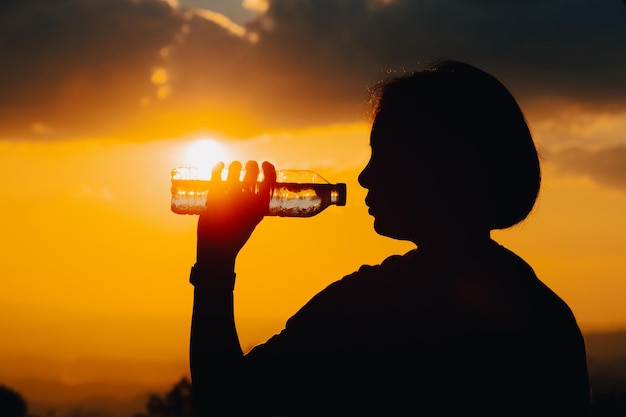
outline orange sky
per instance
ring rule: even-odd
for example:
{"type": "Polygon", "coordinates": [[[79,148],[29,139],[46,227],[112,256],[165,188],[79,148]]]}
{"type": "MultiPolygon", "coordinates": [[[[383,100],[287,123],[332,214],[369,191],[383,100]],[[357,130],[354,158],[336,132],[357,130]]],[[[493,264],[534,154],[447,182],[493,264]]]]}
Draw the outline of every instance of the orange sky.
{"type": "MultiPolygon", "coordinates": [[[[63,361],[86,357],[151,360],[181,363],[180,372],[185,372],[192,290],[186,279],[194,258],[196,216],[178,216],[169,211],[169,169],[187,162],[186,151],[195,141],[165,140],[137,144],[96,141],[44,143],[0,142],[0,164],[5,182],[0,220],[3,237],[0,291],[2,344],[0,358],[18,358],[9,368],[24,376],[37,376],[37,370],[18,359],[36,355],[63,361]]],[[[365,195],[355,179],[368,156],[368,126],[363,123],[265,135],[248,141],[221,140],[229,158],[271,160],[280,168],[312,168],[331,181],[348,183],[347,207],[333,207],[311,219],[266,218],[242,252],[237,263],[236,313],[242,346],[250,347],[280,330],[285,320],[320,289],[365,263],[379,263],[385,256],[410,250],[410,245],[375,235],[363,199],[365,195]]],[[[540,277],[570,304],[584,331],[626,328],[624,293],[626,229],[622,213],[626,212],[626,193],[605,188],[579,177],[557,175],[546,162],[543,187],[536,211],[522,225],[494,234],[495,239],[517,252],[533,265],[540,277]]],[[[74,369],[74,378],[96,378],[74,369]]]]}
{"type": "Polygon", "coordinates": [[[356,177],[369,158],[369,126],[364,117],[366,88],[390,66],[403,69],[432,56],[459,57],[493,72],[520,98],[543,159],[543,185],[536,209],[522,225],[492,234],[495,239],[528,260],[540,278],[571,306],[584,332],[626,329],[626,219],[626,109],[623,76],[626,65],[622,52],[626,33],[608,4],[593,10],[581,1],[568,2],[572,7],[557,19],[550,8],[541,22],[533,20],[539,6],[521,3],[510,10],[468,9],[447,11],[459,37],[431,21],[421,2],[372,1],[351,9],[339,1],[327,10],[314,1],[300,3],[301,9],[279,0],[249,2],[248,21],[240,22],[206,10],[193,12],[187,5],[207,6],[207,2],[150,0],[117,2],[65,0],[64,8],[31,0],[10,2],[0,20],[0,91],[0,174],[2,178],[0,290],[0,380],[33,396],[40,394],[27,379],[48,379],[74,384],[95,381],[166,387],[186,372],[192,290],[187,278],[195,257],[195,216],[174,215],[169,209],[171,168],[189,162],[189,149],[204,138],[219,142],[226,160],[270,160],[280,169],[313,169],[332,182],[347,182],[348,199],[346,207],[333,207],[311,219],[265,218],[243,251],[237,262],[236,317],[242,345],[245,349],[280,331],[286,319],[319,290],[365,263],[376,264],[387,256],[409,250],[411,245],[375,235],[356,177]],[[600,24],[569,33],[577,15],[593,12],[604,19],[600,24]],[[602,41],[603,51],[576,37],[594,34],[602,41]],[[573,38],[586,54],[567,49],[573,38]],[[500,34],[502,21],[509,22],[510,32],[500,34]],[[532,22],[536,32],[526,33],[524,23],[532,22]],[[424,25],[407,25],[410,17],[424,25]],[[475,18],[487,25],[480,31],[475,18]]]}

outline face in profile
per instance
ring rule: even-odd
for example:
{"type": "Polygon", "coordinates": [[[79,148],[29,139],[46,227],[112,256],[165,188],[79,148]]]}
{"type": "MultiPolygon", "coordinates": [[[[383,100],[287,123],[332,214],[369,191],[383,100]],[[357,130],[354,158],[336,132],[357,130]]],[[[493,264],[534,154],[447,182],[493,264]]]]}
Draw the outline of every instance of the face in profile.
{"type": "Polygon", "coordinates": [[[430,157],[415,146],[421,139],[418,133],[401,128],[403,124],[381,111],[374,121],[370,137],[371,157],[359,176],[359,182],[368,192],[365,200],[369,214],[374,217],[374,227],[377,233],[391,238],[416,242],[430,235],[439,222],[438,218],[436,180],[429,163],[424,162],[430,157]]]}
{"type": "Polygon", "coordinates": [[[372,97],[376,114],[370,140],[371,158],[359,177],[360,184],[368,190],[366,201],[377,232],[389,237],[423,243],[430,239],[456,238],[460,234],[467,236],[487,236],[491,230],[508,228],[525,219],[535,204],[541,181],[540,164],[532,137],[522,112],[513,96],[497,79],[478,69],[462,63],[447,61],[429,69],[386,81],[375,88],[372,97]]]}

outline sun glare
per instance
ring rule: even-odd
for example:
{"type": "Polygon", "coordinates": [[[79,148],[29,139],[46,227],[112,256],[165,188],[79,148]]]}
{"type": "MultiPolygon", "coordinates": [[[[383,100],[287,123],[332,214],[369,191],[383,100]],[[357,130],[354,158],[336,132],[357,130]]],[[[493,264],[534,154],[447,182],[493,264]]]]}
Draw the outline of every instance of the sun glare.
{"type": "Polygon", "coordinates": [[[185,161],[185,165],[196,167],[198,168],[198,173],[201,178],[210,178],[210,174],[211,170],[216,163],[223,161],[228,165],[228,153],[224,145],[213,139],[200,139],[191,143],[187,149],[185,161]]]}

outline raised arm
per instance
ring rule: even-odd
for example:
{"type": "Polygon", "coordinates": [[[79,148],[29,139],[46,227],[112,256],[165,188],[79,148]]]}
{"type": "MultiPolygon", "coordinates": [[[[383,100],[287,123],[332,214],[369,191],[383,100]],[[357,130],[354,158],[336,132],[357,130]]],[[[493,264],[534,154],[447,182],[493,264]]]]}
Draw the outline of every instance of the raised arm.
{"type": "Polygon", "coordinates": [[[254,162],[247,162],[244,182],[239,182],[240,162],[233,162],[229,167],[228,177],[225,182],[220,179],[224,164],[220,163],[214,168],[212,176],[211,194],[208,199],[206,211],[199,216],[197,238],[197,260],[192,269],[190,281],[194,286],[194,299],[191,329],[190,352],[190,363],[195,413],[197,417],[240,415],[245,398],[240,399],[243,373],[243,354],[240,346],[234,321],[233,309],[234,269],[237,255],[265,214],[269,196],[269,189],[275,181],[274,167],[267,163],[263,164],[265,179],[260,193],[254,193],[258,172],[258,165],[254,162]]]}

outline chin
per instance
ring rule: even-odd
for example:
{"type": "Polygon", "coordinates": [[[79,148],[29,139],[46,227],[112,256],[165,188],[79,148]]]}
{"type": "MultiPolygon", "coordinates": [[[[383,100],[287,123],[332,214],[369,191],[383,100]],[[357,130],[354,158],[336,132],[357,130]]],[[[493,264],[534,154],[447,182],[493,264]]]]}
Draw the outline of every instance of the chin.
{"type": "Polygon", "coordinates": [[[380,235],[394,239],[401,240],[411,240],[405,236],[406,230],[403,228],[396,225],[386,224],[376,219],[375,218],[374,225],[374,230],[380,235]]]}

